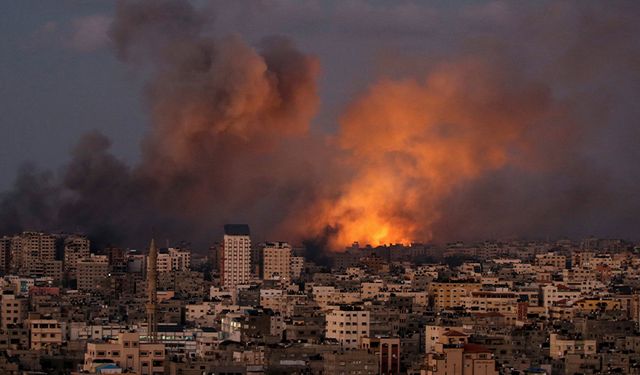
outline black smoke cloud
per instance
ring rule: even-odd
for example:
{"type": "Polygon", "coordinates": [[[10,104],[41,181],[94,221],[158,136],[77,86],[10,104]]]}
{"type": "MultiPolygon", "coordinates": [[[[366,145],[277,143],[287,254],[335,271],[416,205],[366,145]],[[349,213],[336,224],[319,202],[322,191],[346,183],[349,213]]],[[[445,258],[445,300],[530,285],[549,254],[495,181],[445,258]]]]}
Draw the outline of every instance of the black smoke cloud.
{"type": "MultiPolygon", "coordinates": [[[[210,20],[185,1],[119,1],[110,34],[118,58],[150,77],[146,89],[152,124],[143,144],[142,162],[132,168],[110,153],[110,140],[95,132],[84,136],[72,152],[72,160],[58,178],[30,169],[21,172],[13,189],[3,197],[0,232],[13,232],[26,228],[53,230],[83,230],[95,239],[121,244],[142,244],[154,231],[163,238],[192,239],[202,245],[214,239],[223,223],[239,221],[266,223],[275,222],[309,189],[310,173],[304,164],[296,161],[296,155],[307,136],[308,126],[318,104],[315,84],[318,68],[316,59],[299,51],[288,38],[276,36],[266,38],[254,48],[237,36],[206,36],[203,31],[210,20]]],[[[261,229],[266,233],[273,229],[265,224],[261,229]]]]}
{"type": "Polygon", "coordinates": [[[58,203],[56,199],[59,197],[59,187],[54,181],[54,176],[49,171],[41,171],[31,164],[25,164],[18,172],[13,187],[8,191],[3,193],[0,203],[0,227],[4,233],[14,233],[24,229],[26,224],[36,228],[44,228],[49,226],[51,218],[55,217],[58,203]]]}

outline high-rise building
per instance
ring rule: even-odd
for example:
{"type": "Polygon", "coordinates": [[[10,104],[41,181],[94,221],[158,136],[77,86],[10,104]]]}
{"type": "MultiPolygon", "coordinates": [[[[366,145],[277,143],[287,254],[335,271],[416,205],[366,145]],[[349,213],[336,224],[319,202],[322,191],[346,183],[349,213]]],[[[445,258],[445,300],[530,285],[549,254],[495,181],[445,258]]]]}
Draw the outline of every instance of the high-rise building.
{"type": "Polygon", "coordinates": [[[222,285],[227,289],[231,289],[239,285],[248,283],[251,279],[251,243],[249,226],[244,224],[229,224],[224,226],[224,234],[222,252],[221,273],[222,285]]]}
{"type": "Polygon", "coordinates": [[[283,282],[288,282],[291,280],[292,262],[292,248],[287,242],[268,242],[264,244],[263,255],[263,262],[264,280],[279,280],[283,282]]]}
{"type": "Polygon", "coordinates": [[[69,235],[64,240],[64,268],[65,274],[68,279],[76,279],[77,275],[77,266],[79,261],[90,256],[90,242],[85,236],[77,235],[69,235]]]}
{"type": "Polygon", "coordinates": [[[210,246],[209,250],[209,254],[211,261],[213,269],[217,271],[221,269],[222,257],[222,246],[219,242],[215,242],[210,246]]]}
{"type": "Polygon", "coordinates": [[[291,259],[291,279],[296,280],[300,278],[302,273],[304,269],[305,262],[304,257],[300,256],[292,256],[291,259]]]}
{"type": "Polygon", "coordinates": [[[155,245],[154,239],[153,238],[150,244],[147,266],[147,293],[148,293],[146,306],[147,318],[147,329],[149,342],[155,343],[157,339],[157,306],[158,302],[157,295],[157,265],[158,251],[155,245]]]}
{"type": "Polygon", "coordinates": [[[118,273],[122,272],[122,273],[127,271],[126,252],[123,248],[115,247],[110,247],[105,250],[109,259],[109,263],[112,271],[118,273]]]}
{"type": "Polygon", "coordinates": [[[99,287],[101,281],[107,277],[109,272],[109,266],[108,257],[105,255],[97,255],[91,254],[91,256],[77,262],[77,286],[79,290],[87,291],[94,290],[99,287]]]}
{"type": "Polygon", "coordinates": [[[11,237],[5,236],[0,238],[0,272],[4,273],[8,273],[10,265],[11,237]]]}
{"type": "Polygon", "coordinates": [[[60,260],[47,260],[42,262],[34,268],[38,271],[34,274],[43,276],[51,279],[56,282],[62,280],[63,273],[62,268],[63,270],[63,262],[60,260]]]}
{"type": "Polygon", "coordinates": [[[129,250],[125,255],[125,261],[126,269],[125,267],[127,273],[136,273],[142,275],[146,275],[147,265],[147,256],[141,253],[136,250],[129,250]]]}
{"type": "Polygon", "coordinates": [[[50,234],[35,232],[24,232],[21,234],[13,237],[11,241],[11,270],[21,275],[36,275],[42,271],[41,263],[55,260],[55,247],[56,237],[50,234]]]}

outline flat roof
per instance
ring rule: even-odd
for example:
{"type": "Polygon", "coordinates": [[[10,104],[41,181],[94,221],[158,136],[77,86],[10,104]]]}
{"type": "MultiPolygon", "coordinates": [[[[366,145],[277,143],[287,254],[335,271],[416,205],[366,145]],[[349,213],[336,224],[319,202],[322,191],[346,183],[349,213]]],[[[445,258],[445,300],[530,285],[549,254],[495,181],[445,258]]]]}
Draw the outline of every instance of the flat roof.
{"type": "Polygon", "coordinates": [[[224,225],[224,234],[227,235],[245,236],[249,236],[250,234],[250,230],[248,225],[246,224],[228,224],[224,225]]]}

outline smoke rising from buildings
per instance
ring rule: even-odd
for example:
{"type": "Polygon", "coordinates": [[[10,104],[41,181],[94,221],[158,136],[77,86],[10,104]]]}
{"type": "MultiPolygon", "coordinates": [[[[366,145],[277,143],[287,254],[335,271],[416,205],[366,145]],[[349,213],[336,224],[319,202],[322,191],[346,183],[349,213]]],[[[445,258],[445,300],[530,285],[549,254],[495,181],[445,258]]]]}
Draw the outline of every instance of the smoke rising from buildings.
{"type": "Polygon", "coordinates": [[[416,241],[483,238],[492,236],[599,235],[635,236],[640,201],[632,189],[640,175],[632,160],[640,155],[632,143],[639,135],[631,100],[640,93],[638,26],[633,20],[639,6],[618,2],[604,8],[589,2],[549,4],[525,11],[499,2],[481,9],[471,7],[457,17],[464,29],[453,34],[452,47],[426,64],[412,62],[405,67],[398,57],[392,74],[384,75],[345,107],[334,135],[311,130],[319,105],[317,82],[321,67],[317,58],[299,50],[286,36],[268,36],[254,46],[237,35],[216,35],[210,31],[215,19],[210,9],[198,10],[186,1],[120,1],[109,33],[117,57],[147,76],[146,101],[152,123],[142,145],[142,160],[136,165],[128,165],[109,152],[110,140],[97,133],[85,135],[72,152],[72,160],[59,176],[25,167],[0,203],[0,232],[32,229],[82,230],[97,238],[125,244],[143,244],[153,228],[171,238],[187,238],[203,244],[213,240],[218,229],[226,222],[249,222],[262,236],[339,248],[354,241],[373,244],[416,241]],[[486,17],[494,17],[494,26],[486,26],[486,17]]]}
{"type": "Polygon", "coordinates": [[[474,182],[478,177],[511,164],[531,162],[532,154],[529,130],[550,121],[569,121],[563,117],[564,109],[560,103],[555,103],[548,88],[535,82],[524,81],[521,76],[508,67],[468,61],[434,69],[425,80],[385,81],[378,83],[352,105],[342,118],[340,131],[337,136],[338,146],[347,152],[345,159],[348,167],[353,169],[352,179],[343,185],[339,197],[334,200],[321,201],[317,211],[324,220],[340,226],[338,243],[348,243],[349,239],[365,239],[376,244],[400,242],[407,243],[416,238],[431,239],[433,226],[447,213],[441,203],[456,187],[474,182]]]}
{"type": "Polygon", "coordinates": [[[255,49],[237,36],[209,37],[202,34],[208,20],[185,1],[124,1],[119,3],[110,32],[118,58],[149,75],[147,101],[153,123],[143,146],[143,157],[139,165],[130,167],[109,153],[110,141],[100,134],[86,134],[72,152],[72,160],[62,175],[60,186],[54,186],[60,194],[51,194],[52,188],[38,187],[50,183],[50,179],[33,172],[21,175],[14,189],[3,202],[3,230],[34,226],[41,227],[87,230],[90,234],[117,241],[139,241],[150,234],[151,226],[164,235],[209,238],[218,225],[229,220],[263,221],[276,220],[286,205],[294,202],[307,173],[291,161],[298,146],[288,145],[293,139],[302,143],[317,105],[315,81],[319,66],[315,59],[298,51],[291,40],[281,37],[268,37],[255,49]],[[52,197],[61,199],[51,209],[40,210],[52,197]]]}

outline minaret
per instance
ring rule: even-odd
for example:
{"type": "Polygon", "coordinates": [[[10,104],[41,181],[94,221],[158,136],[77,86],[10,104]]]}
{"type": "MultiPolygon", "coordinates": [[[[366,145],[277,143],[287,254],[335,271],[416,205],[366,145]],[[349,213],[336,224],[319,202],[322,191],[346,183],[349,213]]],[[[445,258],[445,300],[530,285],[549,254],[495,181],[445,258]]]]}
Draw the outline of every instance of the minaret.
{"type": "Polygon", "coordinates": [[[156,312],[157,306],[157,250],[154,239],[152,239],[150,244],[147,265],[147,284],[148,298],[146,306],[148,333],[149,341],[153,342],[157,342],[157,316],[156,312]]]}

